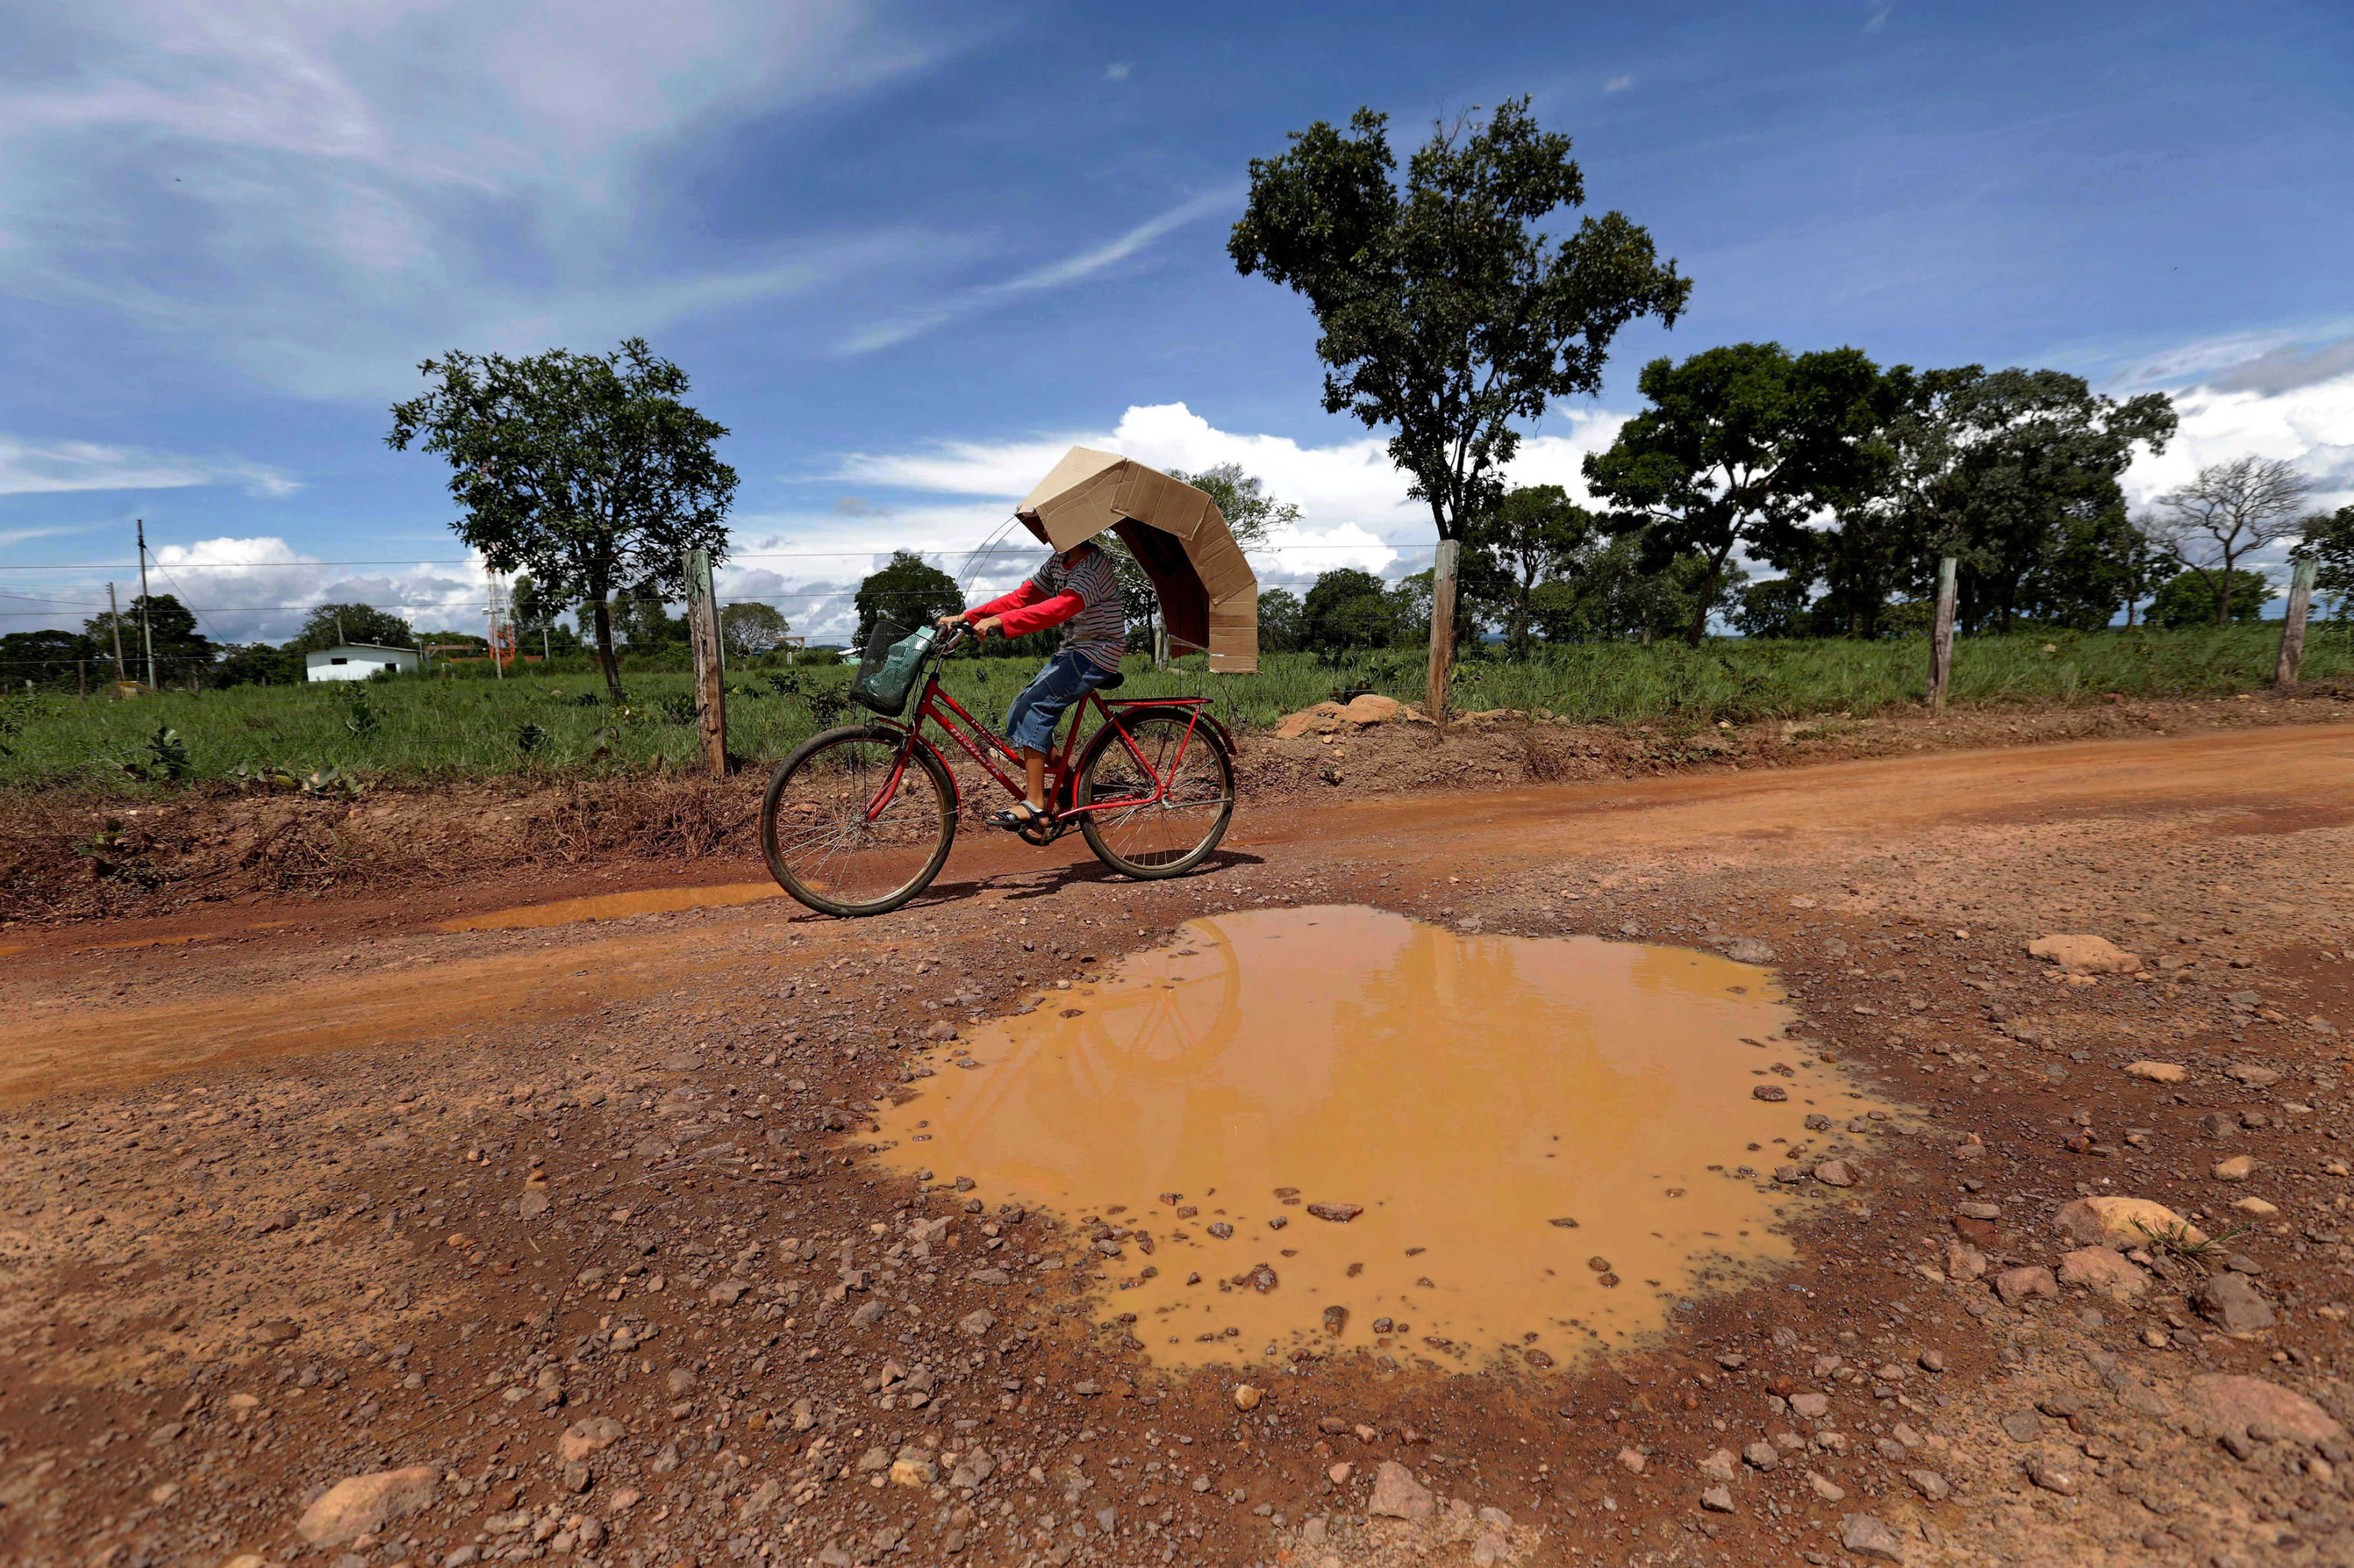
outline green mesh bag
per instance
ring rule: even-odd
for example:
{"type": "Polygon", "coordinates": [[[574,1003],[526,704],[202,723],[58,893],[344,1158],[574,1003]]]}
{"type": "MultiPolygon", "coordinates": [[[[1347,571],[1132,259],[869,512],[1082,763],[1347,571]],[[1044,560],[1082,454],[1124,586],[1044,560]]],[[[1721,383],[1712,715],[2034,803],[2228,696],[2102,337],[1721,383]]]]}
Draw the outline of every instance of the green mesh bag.
{"type": "Polygon", "coordinates": [[[848,690],[851,699],[880,715],[896,717],[904,712],[924,660],[938,639],[935,629],[928,625],[909,633],[887,618],[878,617],[863,652],[857,674],[848,690]]]}

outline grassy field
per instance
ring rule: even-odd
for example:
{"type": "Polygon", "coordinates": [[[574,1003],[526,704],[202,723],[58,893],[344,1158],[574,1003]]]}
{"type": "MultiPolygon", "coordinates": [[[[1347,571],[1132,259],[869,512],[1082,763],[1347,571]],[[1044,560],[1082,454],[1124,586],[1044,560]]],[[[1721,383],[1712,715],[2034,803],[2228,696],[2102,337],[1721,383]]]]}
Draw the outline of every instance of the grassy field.
{"type": "MultiPolygon", "coordinates": [[[[0,785],[92,788],[132,793],[278,768],[299,779],[328,768],[343,778],[406,782],[691,767],[697,750],[684,673],[631,673],[627,705],[609,705],[598,676],[557,665],[497,682],[483,675],[157,694],[122,703],[33,693],[0,698],[0,785]]],[[[1922,698],[1925,643],[1723,640],[1702,646],[1607,644],[1541,650],[1528,662],[1477,654],[1458,668],[1458,708],[1516,708],[1576,722],[1687,728],[1712,723],[1842,712],[1857,715],[1922,698]]],[[[2125,631],[1964,639],[1957,643],[1953,701],[1972,705],[2066,703],[2126,696],[2211,695],[2261,689],[2269,680],[2278,642],[2276,625],[2165,632],[2125,631]]],[[[1421,654],[1399,651],[1334,660],[1301,654],[1270,656],[1258,675],[1210,677],[1193,668],[1156,673],[1131,657],[1124,695],[1209,692],[1230,724],[1247,729],[1361,684],[1407,701],[1421,698],[1421,654]]],[[[848,667],[730,673],[730,747],[747,758],[773,762],[816,730],[864,713],[843,704],[848,667]]],[[[968,708],[995,723],[1033,667],[1027,661],[952,662],[948,687],[968,708]]],[[[2354,627],[2317,623],[2305,663],[2308,680],[2354,674],[2354,627]]]]}

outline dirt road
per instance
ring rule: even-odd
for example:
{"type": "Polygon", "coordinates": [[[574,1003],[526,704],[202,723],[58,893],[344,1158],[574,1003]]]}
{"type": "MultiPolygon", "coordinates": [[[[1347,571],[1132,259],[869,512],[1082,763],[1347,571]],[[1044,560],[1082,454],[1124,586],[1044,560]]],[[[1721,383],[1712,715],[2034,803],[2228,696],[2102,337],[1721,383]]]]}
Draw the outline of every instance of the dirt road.
{"type": "Polygon", "coordinates": [[[1524,1561],[2354,1562],[2339,1478],[2348,1265],[2342,1031],[2354,1021],[2354,726],[2316,726],[1245,811],[1217,864],[1172,884],[1129,885],[1071,853],[965,839],[932,895],[892,917],[846,926],[755,895],[756,865],[705,868],[703,904],[626,870],[401,898],[306,899],[24,936],[1,961],[0,1548],[27,1561],[466,1563],[563,1551],[584,1562],[864,1561],[898,1553],[995,1563],[1524,1561]],[[1755,1181],[1795,1201],[1794,1262],[1769,1280],[1674,1301],[1665,1334],[1630,1350],[1564,1359],[1342,1348],[1270,1361],[1241,1409],[1235,1374],[1160,1371],[1117,1316],[1117,1284],[1079,1215],[1010,1214],[987,1190],[896,1176],[866,1153],[878,1111],[957,1048],[933,1038],[1076,985],[1201,914],[1322,902],[1369,905],[1472,931],[1642,938],[1771,964],[1813,1049],[1898,1111],[1808,1131],[1855,1179],[1818,1181],[1795,1149],[1757,1153],[1755,1181]],[[2221,1243],[2128,1232],[2107,1252],[2053,1228],[2073,1199],[2147,1198],[2221,1243]],[[410,1467],[358,1531],[303,1510],[336,1478],[410,1467]],[[2050,934],[2095,935],[2137,956],[2065,969],[2024,949],[2050,934]],[[620,901],[483,918],[571,897],[620,901]]]}

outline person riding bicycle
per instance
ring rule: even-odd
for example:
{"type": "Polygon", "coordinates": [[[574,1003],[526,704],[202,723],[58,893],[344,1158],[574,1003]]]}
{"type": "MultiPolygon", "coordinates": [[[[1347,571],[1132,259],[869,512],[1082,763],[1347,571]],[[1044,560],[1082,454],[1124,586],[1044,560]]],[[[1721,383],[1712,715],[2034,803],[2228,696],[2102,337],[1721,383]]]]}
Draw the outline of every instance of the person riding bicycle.
{"type": "Polygon", "coordinates": [[[1096,543],[1084,542],[1069,550],[1053,554],[1018,588],[992,601],[939,620],[943,631],[965,623],[982,639],[994,631],[1010,638],[1060,625],[1066,628],[1059,649],[1010,705],[1005,726],[1006,738],[1018,748],[1026,771],[1027,799],[988,818],[991,824],[1013,832],[1054,820],[1044,800],[1044,768],[1056,725],[1071,705],[1118,676],[1128,629],[1117,575],[1109,557],[1096,543]]]}

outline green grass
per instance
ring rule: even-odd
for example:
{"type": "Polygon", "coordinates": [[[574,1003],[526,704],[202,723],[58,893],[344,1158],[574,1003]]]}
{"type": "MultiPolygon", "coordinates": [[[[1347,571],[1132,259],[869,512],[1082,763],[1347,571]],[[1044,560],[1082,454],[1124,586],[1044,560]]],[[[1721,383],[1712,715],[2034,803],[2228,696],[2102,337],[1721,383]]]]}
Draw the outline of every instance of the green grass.
{"type": "MultiPolygon", "coordinates": [[[[0,785],[96,788],[132,795],[165,787],[149,740],[167,726],[185,746],[187,780],[204,783],[273,768],[302,777],[328,767],[346,777],[408,783],[694,768],[698,747],[693,724],[680,721],[690,686],[684,673],[631,673],[629,705],[613,709],[593,673],[557,666],[500,682],[481,675],[157,694],[123,703],[43,694],[0,698],[0,785]],[[355,694],[374,717],[354,728],[355,694]],[[526,725],[538,733],[531,750],[518,743],[526,725]]],[[[1526,662],[1478,653],[1458,668],[1458,709],[1511,707],[1575,722],[1689,728],[1707,724],[1843,713],[1857,716],[1922,697],[1926,643],[1724,641],[1703,645],[1590,645],[1542,650],[1526,662]]],[[[2277,646],[2276,624],[2163,632],[2031,633],[1958,641],[1953,701],[1962,705],[2039,704],[2259,691],[2268,683],[2277,646]]],[[[1393,651],[1331,660],[1299,654],[1269,656],[1258,675],[1211,677],[1192,667],[1157,673],[1131,657],[1124,695],[1208,692],[1230,725],[1257,727],[1359,683],[1409,702],[1422,696],[1420,651],[1393,651]]],[[[817,729],[864,712],[838,708],[851,670],[795,669],[800,694],[777,693],[761,672],[730,673],[730,748],[757,761],[776,761],[817,729]]],[[[1026,660],[958,661],[949,666],[949,693],[992,724],[1035,666],[1026,660]]],[[[2354,627],[2317,623],[2305,662],[2308,680],[2354,674],[2354,627]]]]}

